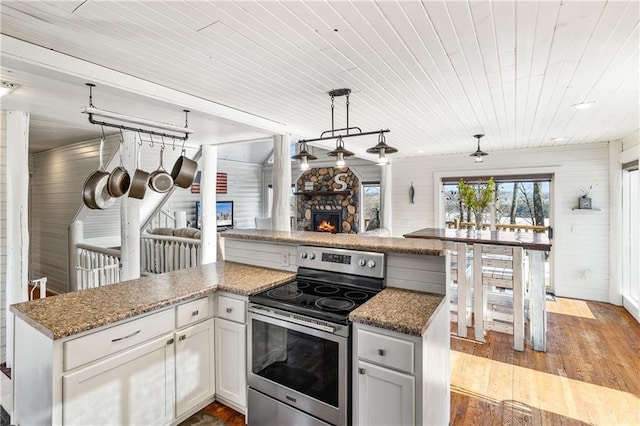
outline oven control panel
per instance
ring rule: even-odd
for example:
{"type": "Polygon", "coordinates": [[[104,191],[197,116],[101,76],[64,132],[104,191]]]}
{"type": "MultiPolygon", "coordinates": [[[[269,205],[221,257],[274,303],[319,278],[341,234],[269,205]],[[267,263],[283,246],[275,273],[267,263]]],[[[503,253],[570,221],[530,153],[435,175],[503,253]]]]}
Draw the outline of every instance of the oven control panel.
{"type": "Polygon", "coordinates": [[[321,247],[307,246],[298,246],[297,266],[335,272],[345,273],[376,278],[384,278],[384,274],[385,258],[383,253],[354,250],[321,247]]]}

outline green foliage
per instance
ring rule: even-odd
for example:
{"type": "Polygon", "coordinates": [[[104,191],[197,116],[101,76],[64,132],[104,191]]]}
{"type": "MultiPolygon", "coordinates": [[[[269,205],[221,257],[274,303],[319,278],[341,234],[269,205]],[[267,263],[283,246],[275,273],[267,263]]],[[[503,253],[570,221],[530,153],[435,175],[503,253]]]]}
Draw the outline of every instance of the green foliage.
{"type": "Polygon", "coordinates": [[[492,176],[486,183],[467,184],[462,179],[458,182],[458,186],[460,197],[464,205],[470,208],[475,212],[482,212],[490,205],[494,198],[495,184],[492,176]]]}

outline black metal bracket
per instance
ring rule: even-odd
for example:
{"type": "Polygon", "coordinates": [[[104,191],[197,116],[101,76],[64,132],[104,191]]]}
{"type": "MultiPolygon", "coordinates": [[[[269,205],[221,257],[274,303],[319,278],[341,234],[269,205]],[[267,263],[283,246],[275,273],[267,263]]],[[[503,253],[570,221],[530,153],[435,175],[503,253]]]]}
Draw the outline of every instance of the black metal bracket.
{"type": "MultiPolygon", "coordinates": [[[[339,135],[335,135],[324,137],[309,139],[300,140],[296,143],[304,143],[320,141],[336,139],[340,137],[343,139],[353,137],[371,135],[378,135],[382,133],[387,133],[391,131],[388,129],[383,129],[379,130],[366,132],[362,132],[353,134],[339,135]]],[[[323,134],[328,133],[333,131],[330,130],[323,132],[323,134]]],[[[345,129],[337,129],[340,130],[347,130],[345,129]]]]}

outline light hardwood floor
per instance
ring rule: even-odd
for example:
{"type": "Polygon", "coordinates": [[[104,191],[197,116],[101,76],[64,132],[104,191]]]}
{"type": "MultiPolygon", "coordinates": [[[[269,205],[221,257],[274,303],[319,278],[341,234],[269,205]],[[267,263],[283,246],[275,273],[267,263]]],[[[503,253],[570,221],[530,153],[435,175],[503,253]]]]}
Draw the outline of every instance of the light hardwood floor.
{"type": "MultiPolygon", "coordinates": [[[[527,347],[524,353],[512,350],[512,336],[490,331],[484,344],[452,336],[451,425],[497,425],[501,424],[574,425],[588,424],[605,425],[640,425],[640,324],[621,307],[603,303],[558,298],[547,303],[548,314],[547,353],[537,352],[527,347]]],[[[467,336],[473,336],[470,328],[467,336]]]]}

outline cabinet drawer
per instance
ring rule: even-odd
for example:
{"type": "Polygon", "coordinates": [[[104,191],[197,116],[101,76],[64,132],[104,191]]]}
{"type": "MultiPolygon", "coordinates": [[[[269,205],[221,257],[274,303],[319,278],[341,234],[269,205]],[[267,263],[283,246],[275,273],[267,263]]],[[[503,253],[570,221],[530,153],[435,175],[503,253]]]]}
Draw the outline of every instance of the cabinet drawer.
{"type": "Polygon", "coordinates": [[[218,295],[217,300],[217,308],[216,306],[217,317],[223,318],[228,320],[237,322],[242,323],[246,323],[246,310],[244,301],[229,297],[218,295]]]}
{"type": "Polygon", "coordinates": [[[176,328],[180,328],[207,318],[210,316],[209,307],[209,301],[208,296],[200,299],[177,306],[176,311],[176,328]]]}
{"type": "Polygon", "coordinates": [[[371,361],[377,364],[393,368],[410,373],[414,373],[414,346],[413,342],[360,329],[357,332],[357,354],[358,358],[371,361]]]}
{"type": "Polygon", "coordinates": [[[64,370],[67,371],[122,350],[155,337],[172,331],[174,327],[173,320],[173,308],[162,312],[151,315],[108,328],[94,333],[65,342],[63,346],[64,370]]]}

